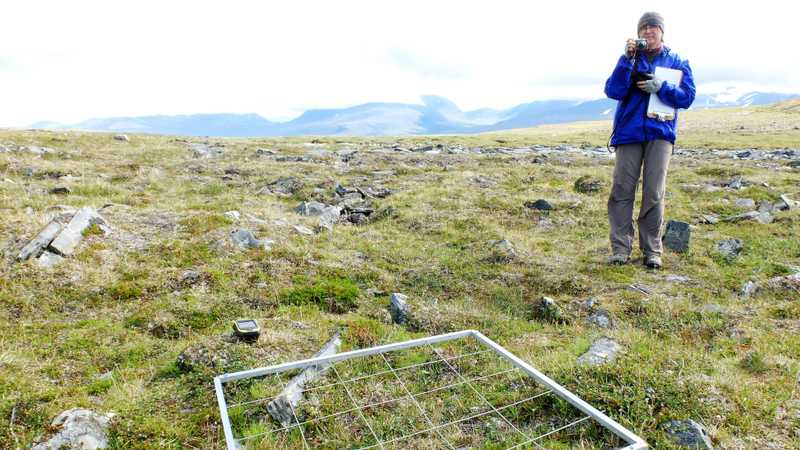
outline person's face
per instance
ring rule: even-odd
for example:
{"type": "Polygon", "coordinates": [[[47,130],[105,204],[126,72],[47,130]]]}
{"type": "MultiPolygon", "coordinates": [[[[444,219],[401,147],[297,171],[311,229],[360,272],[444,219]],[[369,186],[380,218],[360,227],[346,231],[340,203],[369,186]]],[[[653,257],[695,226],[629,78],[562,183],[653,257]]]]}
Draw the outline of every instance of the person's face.
{"type": "Polygon", "coordinates": [[[646,25],[639,29],[639,37],[647,40],[648,49],[656,49],[661,45],[663,34],[661,30],[658,26],[650,25],[646,25]]]}

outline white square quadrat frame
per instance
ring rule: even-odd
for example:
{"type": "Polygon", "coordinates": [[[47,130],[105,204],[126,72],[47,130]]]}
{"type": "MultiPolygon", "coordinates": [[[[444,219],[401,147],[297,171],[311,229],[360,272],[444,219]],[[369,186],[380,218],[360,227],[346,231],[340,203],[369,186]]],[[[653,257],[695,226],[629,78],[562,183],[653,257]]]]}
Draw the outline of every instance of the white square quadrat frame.
{"type": "Polygon", "coordinates": [[[214,378],[214,385],[218,402],[227,448],[233,450],[240,448],[234,435],[228,413],[228,408],[222,384],[238,380],[276,374],[291,370],[304,369],[310,366],[322,366],[341,361],[440,343],[472,337],[498,355],[566,401],[587,415],[582,420],[591,418],[628,444],[618,450],[636,450],[649,448],[644,440],[545,375],[478,331],[471,330],[450,333],[352,351],[260,368],[221,375],[214,378]]]}

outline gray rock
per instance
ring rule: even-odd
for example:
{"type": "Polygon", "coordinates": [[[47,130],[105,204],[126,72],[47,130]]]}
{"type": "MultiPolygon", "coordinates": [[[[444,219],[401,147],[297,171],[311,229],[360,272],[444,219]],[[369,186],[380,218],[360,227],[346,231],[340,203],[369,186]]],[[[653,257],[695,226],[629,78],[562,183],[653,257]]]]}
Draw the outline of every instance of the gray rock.
{"type": "Polygon", "coordinates": [[[768,224],[773,222],[774,218],[771,214],[771,213],[767,211],[762,211],[764,212],[759,212],[755,219],[760,223],[763,224],[768,224]]]}
{"type": "Polygon", "coordinates": [[[124,134],[117,134],[119,135],[114,135],[113,138],[114,140],[124,142],[130,142],[130,140],[128,136],[124,134]]]}
{"type": "Polygon", "coordinates": [[[739,256],[743,248],[743,244],[741,240],[733,238],[729,238],[718,242],[715,247],[717,252],[727,259],[732,260],[739,256]]]}
{"type": "Polygon", "coordinates": [[[500,240],[491,240],[487,243],[492,246],[492,254],[489,258],[492,262],[503,263],[511,262],[517,258],[517,254],[512,243],[506,239],[500,240]]]}
{"type": "Polygon", "coordinates": [[[782,211],[788,210],[792,209],[795,205],[794,201],[790,199],[784,194],[780,196],[780,199],[774,205],[775,209],[782,211]]]}
{"type": "Polygon", "coordinates": [[[304,235],[314,235],[313,230],[301,225],[294,225],[293,228],[297,233],[304,235]]]}
{"type": "Polygon", "coordinates": [[[408,321],[410,310],[407,300],[407,296],[400,293],[392,293],[390,297],[390,303],[389,307],[391,316],[394,322],[398,324],[404,324],[408,321]]]}
{"type": "Polygon", "coordinates": [[[393,193],[390,189],[380,186],[372,186],[366,188],[363,192],[369,196],[379,198],[383,198],[387,197],[393,193]]]}
{"type": "Polygon", "coordinates": [[[276,153],[273,149],[257,148],[255,152],[256,157],[257,156],[264,156],[277,154],[276,153]]]}
{"type": "Polygon", "coordinates": [[[105,221],[93,208],[86,206],[77,211],[70,221],[53,240],[49,246],[52,251],[63,256],[71,256],[83,238],[83,231],[93,224],[108,228],[105,221]]]}
{"type": "Polygon", "coordinates": [[[211,145],[207,143],[190,143],[189,148],[190,150],[196,158],[211,158],[222,155],[224,152],[224,148],[218,145],[211,145]]]}
{"type": "Polygon", "coordinates": [[[294,177],[288,177],[279,179],[267,185],[261,192],[264,193],[270,193],[281,196],[290,196],[296,193],[303,188],[304,184],[298,179],[294,177]]]}
{"type": "Polygon", "coordinates": [[[577,363],[581,365],[595,366],[614,361],[622,349],[621,345],[611,339],[606,337],[602,337],[594,342],[586,353],[585,353],[578,358],[577,363]]]}
{"type": "Polygon", "coordinates": [[[46,225],[33,240],[30,241],[20,252],[17,256],[17,261],[24,261],[31,257],[38,257],[60,232],[64,225],[54,219],[46,225]]]}
{"type": "Polygon", "coordinates": [[[666,281],[672,282],[683,283],[691,281],[690,277],[679,275],[671,274],[666,276],[666,281]]]}
{"type": "Polygon", "coordinates": [[[760,213],[756,211],[750,211],[744,213],[726,217],[720,220],[727,222],[737,222],[741,221],[757,219],[760,213]]]}
{"type": "Polygon", "coordinates": [[[229,219],[233,221],[239,221],[241,216],[239,212],[240,211],[232,210],[224,213],[224,216],[229,219]]]}
{"type": "Polygon", "coordinates": [[[587,322],[593,325],[603,328],[609,329],[614,327],[614,322],[612,317],[608,311],[602,309],[598,309],[591,314],[587,318],[587,322]]]}
{"type": "Polygon", "coordinates": [[[231,238],[235,245],[241,248],[263,248],[268,250],[274,243],[274,241],[266,239],[260,240],[256,238],[252,231],[245,229],[236,229],[231,232],[231,238]]]}
{"type": "MultiPolygon", "coordinates": [[[[278,396],[267,405],[267,410],[272,417],[284,427],[286,427],[295,422],[295,416],[294,412],[303,398],[303,392],[306,384],[314,381],[324,374],[330,366],[330,364],[311,365],[305,369],[291,380],[278,396]]],[[[333,338],[324,345],[322,349],[312,357],[315,358],[326,356],[331,356],[337,353],[341,345],[341,340],[338,332],[333,338]]]]}
{"type": "Polygon", "coordinates": [[[341,208],[337,206],[328,206],[319,217],[319,220],[317,230],[320,231],[324,230],[328,231],[332,231],[335,224],[339,221],[341,213],[341,208]]]}
{"type": "Polygon", "coordinates": [[[760,288],[758,284],[752,280],[747,282],[741,287],[740,293],[743,298],[749,298],[755,295],[760,288]]]}
{"type": "Polygon", "coordinates": [[[644,285],[637,283],[633,283],[635,284],[628,285],[626,289],[629,291],[634,292],[643,293],[641,294],[649,295],[652,293],[652,289],[644,285]]]}
{"type": "Polygon", "coordinates": [[[179,285],[183,287],[188,287],[199,283],[203,280],[203,276],[199,271],[189,269],[184,271],[181,275],[179,281],[179,285]]]}
{"type": "Polygon", "coordinates": [[[663,242],[666,247],[676,252],[686,252],[689,248],[690,236],[691,232],[689,224],[685,222],[670,220],[667,224],[663,238],[663,242]]]}
{"type": "Polygon", "coordinates": [[[534,310],[533,312],[534,318],[543,321],[553,323],[562,323],[567,321],[561,309],[555,301],[555,300],[549,297],[543,296],[534,306],[534,310]]]}
{"type": "Polygon", "coordinates": [[[715,215],[717,214],[712,214],[708,213],[710,214],[704,214],[700,215],[700,223],[713,224],[717,224],[720,220],[719,216],[715,215]]]}
{"type": "Polygon", "coordinates": [[[351,223],[355,225],[363,225],[368,223],[369,221],[368,216],[362,213],[353,213],[349,215],[348,216],[348,221],[351,223]]]}
{"type": "Polygon", "coordinates": [[[39,267],[46,268],[51,268],[62,261],[63,261],[63,257],[57,254],[48,251],[44,251],[36,260],[39,267]]]}
{"type": "Polygon", "coordinates": [[[83,450],[104,449],[109,447],[107,432],[115,415],[111,413],[107,414],[100,414],[90,410],[77,408],[65,411],[58,415],[51,424],[52,428],[58,429],[57,433],[46,442],[32,446],[30,450],[49,450],[72,449],[83,450]]]}
{"type": "Polygon", "coordinates": [[[748,210],[752,210],[755,209],[756,205],[755,201],[753,199],[749,198],[737,198],[734,203],[737,207],[748,210]]]}
{"type": "Polygon", "coordinates": [[[320,202],[313,201],[309,202],[303,202],[298,205],[294,210],[299,214],[305,216],[318,216],[324,213],[324,212],[327,207],[328,206],[320,202]]]}
{"type": "Polygon", "coordinates": [[[196,345],[187,347],[184,351],[179,354],[176,360],[176,365],[181,371],[188,372],[195,371],[204,368],[210,368],[221,367],[227,363],[225,355],[204,344],[198,344],[196,345]]]}
{"type": "Polygon", "coordinates": [[[583,176],[576,180],[574,184],[574,188],[577,192],[590,194],[600,192],[603,188],[603,183],[601,180],[592,178],[589,176],[583,176]]]}
{"type": "Polygon", "coordinates": [[[553,206],[546,200],[542,199],[537,200],[532,202],[529,201],[524,203],[524,207],[531,209],[543,211],[548,211],[553,210],[553,206]]]}
{"type": "Polygon", "coordinates": [[[591,311],[598,307],[600,304],[599,300],[598,300],[594,298],[589,298],[580,303],[579,306],[582,309],[587,311],[591,311]]]}
{"type": "Polygon", "coordinates": [[[49,190],[50,195],[51,194],[58,195],[66,195],[71,193],[72,192],[70,188],[65,186],[58,186],[49,190]]]}
{"type": "Polygon", "coordinates": [[[712,450],[714,449],[709,436],[707,432],[703,426],[692,420],[671,420],[658,425],[673,442],[679,445],[694,449],[705,450],[712,450]]]}
{"type": "Polygon", "coordinates": [[[771,289],[778,290],[784,290],[793,291],[800,294],[800,273],[796,273],[791,275],[786,276],[774,277],[767,281],[767,287],[771,289]]]}

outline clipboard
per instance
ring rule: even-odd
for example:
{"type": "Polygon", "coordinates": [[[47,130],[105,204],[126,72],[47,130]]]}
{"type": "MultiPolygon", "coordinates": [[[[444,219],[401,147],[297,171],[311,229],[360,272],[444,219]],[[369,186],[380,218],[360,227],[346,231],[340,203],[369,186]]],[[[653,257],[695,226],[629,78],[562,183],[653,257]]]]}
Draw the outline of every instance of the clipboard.
{"type": "MultiPolygon", "coordinates": [[[[676,109],[662,102],[657,94],[650,94],[650,97],[647,110],[647,117],[654,118],[663,121],[676,119],[676,109]]],[[[662,67],[655,67],[655,77],[665,81],[675,84],[676,86],[680,85],[683,73],[679,70],[662,67]]]]}

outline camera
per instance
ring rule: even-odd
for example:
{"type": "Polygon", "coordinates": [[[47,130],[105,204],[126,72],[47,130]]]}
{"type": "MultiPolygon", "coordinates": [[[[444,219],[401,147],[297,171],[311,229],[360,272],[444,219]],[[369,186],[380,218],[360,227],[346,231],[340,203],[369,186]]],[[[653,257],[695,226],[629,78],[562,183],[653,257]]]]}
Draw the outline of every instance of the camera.
{"type": "Polygon", "coordinates": [[[635,46],[637,51],[641,51],[647,49],[647,40],[645,39],[636,39],[635,42],[635,46]]]}

